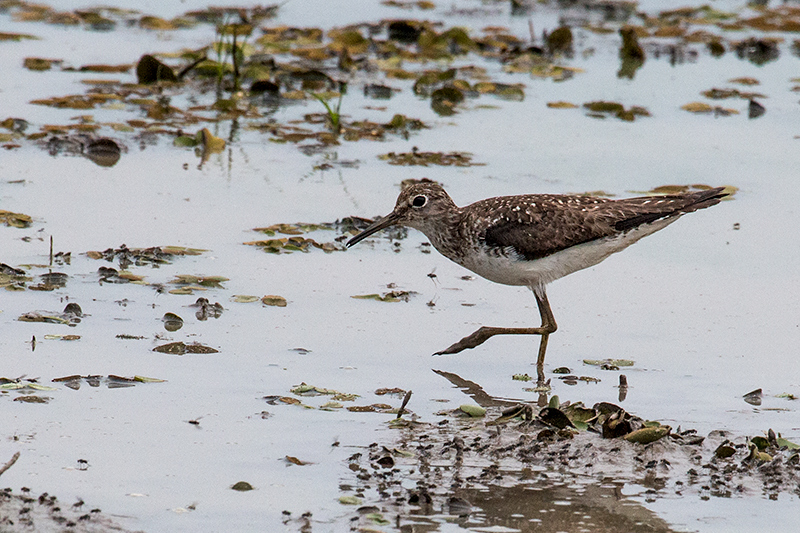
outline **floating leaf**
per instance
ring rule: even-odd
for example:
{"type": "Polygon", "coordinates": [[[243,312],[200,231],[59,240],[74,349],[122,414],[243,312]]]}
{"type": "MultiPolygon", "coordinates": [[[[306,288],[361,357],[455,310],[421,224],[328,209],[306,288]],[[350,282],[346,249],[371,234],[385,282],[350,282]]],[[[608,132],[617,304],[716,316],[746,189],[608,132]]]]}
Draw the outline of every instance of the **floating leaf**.
{"type": "Polygon", "coordinates": [[[229,279],[221,276],[206,276],[184,275],[178,275],[168,283],[179,285],[186,285],[190,286],[195,285],[199,285],[203,287],[224,288],[221,284],[222,283],[230,280],[229,279]]]}
{"type": "Polygon", "coordinates": [[[533,378],[526,373],[524,374],[516,374],[512,375],[512,380],[519,381],[527,382],[532,380],[533,378]]]}
{"type": "Polygon", "coordinates": [[[729,80],[730,83],[736,83],[750,86],[755,85],[759,85],[760,81],[754,78],[750,77],[740,77],[729,80]]]}
{"type": "Polygon", "coordinates": [[[800,445],[797,444],[779,436],[776,440],[776,443],[779,448],[786,448],[792,450],[800,450],[800,445]]]}
{"type": "Polygon", "coordinates": [[[27,34],[18,33],[0,32],[0,42],[5,41],[11,41],[34,40],[38,40],[39,38],[33,35],[27,34]]]}
{"type": "Polygon", "coordinates": [[[671,430],[671,426],[658,426],[654,427],[645,427],[630,433],[623,437],[629,442],[641,444],[648,444],[658,440],[669,434],[671,430]]]}
{"type": "Polygon", "coordinates": [[[448,153],[438,152],[420,152],[415,150],[409,153],[398,153],[392,152],[378,156],[379,159],[387,161],[392,165],[415,166],[426,166],[430,165],[451,166],[464,167],[485,165],[482,163],[476,163],[472,162],[472,154],[461,152],[452,152],[448,153]]]}
{"type": "Polygon", "coordinates": [[[713,111],[713,107],[708,104],[700,102],[693,102],[681,106],[681,109],[694,113],[710,113],[713,111]]]}
{"type": "Polygon", "coordinates": [[[294,236],[294,237],[271,239],[259,241],[251,241],[243,243],[246,245],[260,246],[265,252],[278,254],[285,253],[290,253],[296,251],[309,252],[312,247],[321,249],[327,253],[340,249],[334,243],[324,243],[320,244],[312,239],[294,236]]]}
{"type": "Polygon", "coordinates": [[[486,409],[482,407],[470,404],[466,404],[459,406],[458,410],[473,418],[479,418],[485,416],[486,412],[486,409]]]}
{"type": "Polygon", "coordinates": [[[287,301],[284,297],[276,295],[267,295],[261,298],[261,302],[265,305],[269,306],[286,307],[287,305],[287,301]]]}
{"type": "Polygon", "coordinates": [[[177,81],[177,77],[172,69],[151,55],[143,55],[137,64],[136,71],[138,82],[140,84],[150,84],[164,81],[169,82],[173,82],[177,81]]]}
{"type": "Polygon", "coordinates": [[[300,466],[304,466],[306,465],[313,464],[312,462],[304,461],[301,460],[296,457],[287,455],[285,457],[286,462],[300,466]]]}
{"type": "Polygon", "coordinates": [[[726,441],[719,445],[716,449],[714,453],[715,457],[722,459],[728,458],[734,455],[736,452],[735,448],[726,443],[729,441],[726,441]]]}
{"type": "Polygon", "coordinates": [[[369,520],[376,524],[381,525],[388,525],[392,523],[391,521],[386,519],[381,513],[367,513],[364,517],[369,520]]]}
{"type": "Polygon", "coordinates": [[[382,295],[378,294],[352,295],[351,298],[360,299],[370,299],[383,302],[391,302],[408,301],[410,296],[414,292],[406,291],[390,291],[382,295]]]}
{"type": "Polygon", "coordinates": [[[196,354],[201,354],[218,353],[219,351],[213,348],[197,343],[186,344],[179,341],[158,346],[152,349],[154,351],[174,355],[183,355],[187,353],[196,354]]]}
{"type": "Polygon", "coordinates": [[[3,223],[10,227],[23,228],[29,227],[32,221],[31,217],[27,215],[19,213],[15,213],[8,211],[0,210],[0,223],[3,223]]]}
{"type": "Polygon", "coordinates": [[[161,383],[166,382],[166,380],[155,378],[148,377],[137,375],[136,374],[133,378],[134,382],[149,383],[161,383]]]}
{"type": "Polygon", "coordinates": [[[347,505],[361,505],[363,500],[357,497],[349,495],[344,496],[340,496],[338,500],[340,504],[347,505]]]}
{"type": "Polygon", "coordinates": [[[385,404],[373,404],[365,406],[348,406],[347,410],[351,412],[392,412],[393,409],[392,406],[385,404]]]}
{"type": "Polygon", "coordinates": [[[321,230],[332,230],[333,228],[329,225],[298,223],[293,224],[281,223],[279,224],[275,224],[267,227],[255,228],[252,230],[271,236],[273,236],[278,233],[289,235],[298,235],[309,232],[321,230]]]}
{"type": "Polygon", "coordinates": [[[574,427],[574,425],[564,412],[557,408],[553,407],[546,407],[539,412],[539,419],[546,424],[553,426],[559,429],[563,429],[567,427],[574,427]]]}
{"type": "Polygon", "coordinates": [[[71,341],[78,340],[82,337],[79,335],[64,335],[52,334],[48,334],[43,337],[46,340],[58,340],[71,341]]]}
{"type": "Polygon", "coordinates": [[[179,147],[194,147],[199,145],[199,141],[196,136],[191,136],[183,135],[174,138],[173,141],[174,146],[179,147]]]}
{"type": "Polygon", "coordinates": [[[763,393],[761,388],[760,388],[743,395],[744,401],[752,405],[756,406],[761,405],[763,393]]]}
{"type": "Polygon", "coordinates": [[[585,364],[595,366],[600,366],[607,365],[619,367],[625,367],[634,366],[634,361],[630,360],[622,359],[612,359],[596,360],[584,359],[583,362],[585,364]]]}
{"type": "Polygon", "coordinates": [[[254,487],[249,483],[245,481],[240,481],[231,486],[232,491],[233,490],[242,492],[254,490],[254,487]]]}
{"type": "Polygon", "coordinates": [[[216,153],[221,152],[225,149],[226,141],[223,139],[215,136],[206,128],[204,128],[196,134],[196,138],[199,144],[201,144],[205,152],[210,153],[216,153]]]}
{"type": "Polygon", "coordinates": [[[49,403],[50,398],[48,397],[32,395],[27,395],[25,396],[19,396],[13,400],[16,401],[26,403],[33,403],[44,404],[49,403]]]}
{"type": "Polygon", "coordinates": [[[63,60],[52,59],[48,59],[32,57],[24,58],[23,67],[29,70],[40,71],[50,70],[53,64],[61,62],[63,60]]]}
{"type": "Polygon", "coordinates": [[[303,382],[301,384],[294,388],[290,390],[293,394],[300,395],[310,396],[325,395],[331,395],[337,393],[337,391],[322,388],[311,385],[309,385],[303,382]]]}
{"type": "Polygon", "coordinates": [[[547,105],[548,108],[561,109],[571,109],[578,108],[579,106],[570,102],[562,101],[557,101],[553,102],[548,102],[547,105]]]}
{"type": "Polygon", "coordinates": [[[59,390],[58,389],[38,384],[38,383],[27,381],[15,381],[8,383],[0,385],[0,390],[28,390],[51,391],[59,390]]]}
{"type": "Polygon", "coordinates": [[[248,295],[235,295],[231,297],[231,301],[238,303],[252,303],[260,300],[260,298],[256,296],[248,295]]]}

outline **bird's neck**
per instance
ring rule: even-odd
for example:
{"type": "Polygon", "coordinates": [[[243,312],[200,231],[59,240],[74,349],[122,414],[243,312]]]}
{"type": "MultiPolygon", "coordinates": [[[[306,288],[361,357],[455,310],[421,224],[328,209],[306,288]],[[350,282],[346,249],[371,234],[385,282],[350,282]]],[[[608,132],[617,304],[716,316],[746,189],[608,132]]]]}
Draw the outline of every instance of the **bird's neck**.
{"type": "Polygon", "coordinates": [[[416,228],[424,233],[434,247],[444,256],[460,264],[463,254],[463,237],[460,230],[463,213],[461,208],[454,207],[442,213],[437,216],[426,219],[423,224],[416,228]]]}

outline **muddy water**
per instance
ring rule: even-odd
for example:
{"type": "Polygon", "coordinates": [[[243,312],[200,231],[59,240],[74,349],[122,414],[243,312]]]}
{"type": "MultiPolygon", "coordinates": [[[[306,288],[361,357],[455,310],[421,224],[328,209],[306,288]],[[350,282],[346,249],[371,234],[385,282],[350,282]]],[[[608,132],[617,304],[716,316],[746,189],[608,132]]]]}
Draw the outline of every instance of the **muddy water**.
{"type": "MultiPolygon", "coordinates": [[[[57,252],[72,252],[72,261],[52,268],[69,276],[63,289],[0,293],[0,376],[33,378],[58,390],[34,393],[51,398],[47,405],[14,402],[15,390],[0,396],[3,423],[0,464],[19,451],[21,459],[2,475],[2,486],[56,494],[67,508],[80,499],[129,530],[160,531],[279,530],[347,531],[355,509],[340,503],[340,484],[354,482],[346,459],[377,442],[392,448],[401,434],[386,424],[395,415],[312,409],[266,402],[265,396],[294,397],[315,408],[331,397],[298,397],[289,391],[302,382],[360,396],[344,406],[386,403],[398,408],[401,397],[375,395],[382,386],[414,390],[409,409],[424,423],[437,423],[436,413],[472,401],[433,369],[479,383],[491,397],[530,401],[538,398],[511,375],[532,372],[535,346],[531,339],[497,338],[474,350],[450,357],[430,356],[482,325],[527,326],[538,319],[530,292],[477,279],[426,248],[419,233],[394,243],[380,236],[347,252],[271,255],[241,243],[264,238],[250,229],[278,223],[324,223],[354,215],[370,217],[390,212],[402,179],[428,177],[442,182],[459,205],[503,193],[599,191],[624,196],[670,183],[738,186],[734,200],[691,215],[598,266],[554,283],[548,293],[560,329],[551,337],[546,371],[560,400],[618,402],[618,373],[583,364],[584,359],[631,358],[625,410],[662,423],[741,436],[763,435],[770,427],[792,441],[800,440],[796,404],[778,395],[800,393],[798,265],[800,250],[792,241],[797,222],[797,93],[791,91],[799,62],[783,42],[778,60],[759,66],[728,53],[715,60],[699,45],[697,58],[676,64],[650,56],[632,81],[618,78],[618,36],[575,31],[581,53],[567,63],[584,71],[561,83],[502,72],[500,64],[469,56],[455,63],[485,66],[493,81],[525,84],[525,101],[513,102],[486,96],[466,101],[455,116],[441,117],[411,92],[411,82],[391,80],[402,91],[386,102],[367,99],[355,83],[342,101],[344,120],[388,121],[397,112],[432,125],[406,140],[344,142],[309,156],[262,133],[220,122],[207,127],[232,143],[202,164],[192,149],[172,147],[171,139],[105,131],[127,147],[117,165],[105,169],[80,156],[51,155],[31,141],[0,154],[0,208],[33,216],[31,228],[0,227],[0,261],[14,267],[47,264],[51,235],[57,252]],[[115,265],[83,254],[124,244],[132,248],[173,245],[206,249],[202,255],[176,258],[167,265],[131,267],[148,285],[101,283],[97,269],[115,265]],[[746,100],[711,101],[742,114],[724,117],[691,114],[679,108],[737,77],[756,77],[761,85],[739,88],[763,93],[764,117],[748,120],[746,100]],[[415,146],[424,151],[469,152],[482,167],[392,167],[376,156],[410,151],[415,146]],[[545,103],[607,100],[646,107],[652,115],[632,122],[587,117],[582,109],[551,110],[545,103]],[[167,381],[114,388],[107,379],[72,389],[51,379],[72,375],[149,376],[167,381]],[[78,303],[86,315],[76,327],[17,321],[24,312],[60,313],[68,302],[78,303]],[[230,278],[219,287],[184,295],[168,294],[170,280],[184,274],[230,278]],[[151,351],[167,341],[199,342],[220,352],[177,356],[151,351]],[[352,295],[388,292],[388,285],[414,292],[407,303],[352,299],[352,295]],[[222,316],[200,321],[190,305],[200,296],[223,305],[222,316]],[[601,382],[564,385],[550,372],[561,365],[601,382]],[[286,297],[286,308],[236,302],[233,295],[286,297]],[[160,320],[167,311],[184,317],[184,328],[168,333],[160,320]],[[765,392],[760,407],[743,402],[742,395],[759,387],[765,392]],[[242,479],[256,488],[244,494],[229,488],[242,479]],[[64,334],[81,335],[77,342],[44,338],[64,334]]],[[[786,491],[772,501],[755,488],[730,498],[655,493],[628,478],[602,484],[589,476],[555,485],[525,483],[460,495],[474,507],[466,521],[441,508],[419,519],[434,531],[499,526],[522,530],[600,530],[621,517],[660,531],[743,531],[796,519],[797,495],[786,491]],[[545,494],[540,509],[533,495],[545,494]]],[[[23,57],[58,57],[73,65],[133,62],[143,53],[201,47],[214,39],[212,27],[161,33],[123,27],[108,33],[22,22],[0,13],[0,30],[35,34],[42,40],[1,44],[0,117],[24,117],[35,129],[90,113],[103,123],[139,117],[129,109],[65,110],[27,104],[30,99],[84,92],[83,73],[23,70],[23,57]]],[[[559,11],[543,8],[512,18],[504,4],[461,3],[412,12],[366,3],[364,11],[323,10],[292,2],[280,9],[274,24],[325,26],[410,16],[478,28],[503,25],[525,40],[530,18],[537,31],[557,26],[559,11]]],[[[270,117],[282,124],[323,109],[314,101],[279,107],[270,117]]],[[[334,241],[336,230],[307,234],[319,242],[334,241]]],[[[193,105],[185,96],[174,96],[173,106],[193,105]]],[[[34,279],[49,268],[25,267],[34,279]]],[[[394,523],[370,526],[392,531],[394,523]]]]}

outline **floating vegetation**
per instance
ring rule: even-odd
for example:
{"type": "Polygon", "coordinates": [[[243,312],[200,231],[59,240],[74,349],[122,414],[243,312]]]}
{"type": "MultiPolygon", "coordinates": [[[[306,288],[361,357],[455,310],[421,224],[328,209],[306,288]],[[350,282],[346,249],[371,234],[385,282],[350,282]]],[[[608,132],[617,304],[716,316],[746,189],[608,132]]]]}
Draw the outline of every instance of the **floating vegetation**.
{"type": "Polygon", "coordinates": [[[394,290],[381,294],[374,294],[354,295],[350,297],[356,299],[374,300],[382,302],[399,302],[401,301],[408,302],[411,295],[416,294],[414,291],[400,291],[394,290]]]}
{"type": "Polygon", "coordinates": [[[605,118],[609,116],[613,116],[625,121],[634,121],[636,117],[647,117],[651,116],[649,112],[646,108],[638,106],[633,106],[627,109],[621,104],[616,102],[598,101],[594,101],[583,104],[583,107],[588,110],[587,116],[595,118],[605,118]]]}
{"type": "Polygon", "coordinates": [[[99,375],[85,375],[75,374],[52,379],[51,381],[55,383],[62,383],[68,388],[78,391],[84,382],[91,387],[96,388],[104,384],[110,389],[131,387],[139,383],[163,383],[167,380],[137,375],[131,377],[127,377],[110,374],[106,377],[99,375]]]}
{"type": "Polygon", "coordinates": [[[322,230],[329,230],[333,229],[332,224],[317,224],[297,223],[293,224],[281,223],[266,227],[254,228],[252,231],[263,233],[269,236],[273,236],[277,234],[292,235],[300,235],[304,233],[322,230]]]}
{"type": "MultiPolygon", "coordinates": [[[[635,194],[657,195],[658,194],[681,194],[690,192],[710,190],[714,187],[706,184],[689,184],[687,185],[673,184],[662,185],[646,191],[639,191],[635,194]]],[[[738,190],[738,188],[731,186],[725,186],[724,192],[729,195],[734,195],[738,190]]]]}
{"type": "Polygon", "coordinates": [[[760,93],[739,91],[738,89],[721,89],[714,88],[700,93],[707,98],[712,99],[718,99],[739,98],[748,100],[752,100],[754,98],[766,98],[766,96],[760,93]]]}
{"type": "Polygon", "coordinates": [[[236,491],[243,492],[254,490],[254,487],[249,483],[245,481],[240,481],[230,486],[231,489],[236,491]]]}
{"type": "Polygon", "coordinates": [[[700,102],[693,102],[681,106],[681,109],[697,114],[712,114],[716,117],[721,116],[727,116],[740,114],[738,110],[716,106],[712,106],[706,103],[700,102]]]}
{"type": "Polygon", "coordinates": [[[10,291],[15,291],[24,290],[27,282],[31,281],[31,277],[27,276],[24,270],[15,268],[3,263],[0,263],[0,287],[10,291]]]}
{"type": "Polygon", "coordinates": [[[174,332],[179,330],[183,327],[184,323],[183,319],[178,315],[174,313],[168,312],[162,317],[162,321],[164,325],[165,330],[170,332],[174,332]]]}
{"type": "Polygon", "coordinates": [[[0,32],[0,42],[7,41],[11,41],[18,42],[24,40],[37,40],[40,38],[33,35],[28,34],[5,32],[0,32]]]}
{"type": "Polygon", "coordinates": [[[177,82],[178,78],[172,68],[163,63],[152,55],[143,55],[137,63],[136,70],[137,80],[139,84],[150,84],[162,82],[177,82]]]}
{"type": "Polygon", "coordinates": [[[387,161],[392,165],[413,166],[427,166],[432,165],[464,167],[475,166],[481,166],[485,163],[472,163],[472,154],[461,152],[452,152],[448,153],[436,152],[420,152],[414,147],[410,153],[398,153],[392,152],[378,156],[379,159],[387,161]]]}
{"type": "Polygon", "coordinates": [[[287,305],[287,301],[284,297],[276,295],[266,295],[260,299],[261,303],[267,306],[286,307],[287,305]]]}
{"type": "Polygon", "coordinates": [[[335,390],[323,388],[307,384],[303,381],[301,384],[295,387],[290,390],[291,393],[300,396],[323,396],[321,395],[332,396],[332,400],[341,401],[353,401],[361,396],[360,395],[339,392],[335,390]]]}
{"type": "Polygon", "coordinates": [[[470,404],[461,405],[457,410],[459,412],[456,414],[462,414],[474,418],[480,418],[486,416],[486,409],[482,407],[476,405],[470,404]]]}
{"type": "Polygon", "coordinates": [[[339,250],[342,251],[341,247],[333,243],[328,242],[324,243],[319,243],[313,239],[294,236],[296,237],[279,238],[255,241],[249,241],[244,243],[245,245],[258,246],[268,253],[278,254],[289,253],[300,251],[305,253],[309,252],[312,248],[320,249],[327,253],[339,250]]]}
{"type": "Polygon", "coordinates": [[[16,402],[38,404],[45,404],[50,402],[51,398],[46,396],[30,395],[26,395],[17,397],[12,400],[16,402]]]}
{"type": "Polygon", "coordinates": [[[574,109],[579,107],[578,105],[570,102],[562,101],[557,101],[553,102],[548,102],[547,105],[548,108],[559,109],[574,109]]]}
{"type": "Polygon", "coordinates": [[[61,63],[64,60],[56,59],[49,59],[33,57],[29,57],[24,59],[23,65],[25,69],[36,71],[43,71],[50,70],[53,65],[61,63]]]}
{"type": "Polygon", "coordinates": [[[233,295],[230,300],[236,303],[251,303],[259,301],[261,299],[257,296],[251,295],[233,295]]]}
{"type": "Polygon", "coordinates": [[[208,299],[201,297],[196,300],[196,302],[188,306],[192,308],[196,308],[195,317],[200,321],[204,321],[210,318],[219,318],[224,310],[223,306],[220,303],[216,302],[212,304],[208,299]]]}
{"type": "Polygon", "coordinates": [[[78,340],[82,337],[79,335],[72,335],[52,334],[48,334],[43,336],[44,340],[51,340],[72,341],[78,340]]]}
{"type": "Polygon", "coordinates": [[[149,265],[156,266],[164,264],[169,264],[174,257],[187,255],[194,256],[200,255],[208,250],[173,246],[129,249],[124,243],[118,248],[109,248],[104,251],[90,251],[86,252],[87,257],[97,260],[103,259],[109,262],[118,261],[123,270],[132,265],[140,266],[149,265]]]}
{"type": "Polygon", "coordinates": [[[102,266],[98,269],[98,273],[101,283],[132,283],[143,284],[144,276],[137,275],[127,270],[119,270],[109,267],[102,266]]]}
{"type": "Polygon", "coordinates": [[[33,379],[24,379],[20,378],[16,379],[12,379],[0,377],[0,390],[5,391],[55,391],[55,388],[39,384],[37,380],[33,379]]]}
{"type": "Polygon", "coordinates": [[[18,320],[24,322],[37,322],[67,325],[73,327],[80,323],[84,315],[79,305],[75,303],[71,303],[67,305],[62,313],[51,313],[29,312],[21,315],[18,320]]]}
{"type": "Polygon", "coordinates": [[[596,360],[584,359],[583,362],[584,364],[596,366],[602,366],[606,365],[618,367],[628,367],[634,365],[634,361],[625,359],[610,359],[596,360]]]}
{"type": "Polygon", "coordinates": [[[179,341],[158,346],[152,349],[153,351],[173,355],[196,354],[204,354],[219,353],[219,350],[206,346],[196,342],[188,344],[179,341]]]}
{"type": "Polygon", "coordinates": [[[220,289],[224,289],[222,283],[230,280],[221,276],[201,276],[181,274],[177,276],[167,283],[178,286],[177,288],[169,290],[169,294],[188,295],[194,294],[194,291],[204,291],[211,288],[220,289]]]}
{"type": "Polygon", "coordinates": [[[26,228],[30,226],[32,222],[32,218],[28,215],[8,211],[4,210],[0,210],[0,222],[7,226],[19,228],[26,228]]]}
{"type": "MultiPolygon", "coordinates": [[[[452,60],[478,56],[501,63],[504,72],[560,81],[571,79],[581,69],[556,62],[572,59],[581,43],[566,24],[546,33],[542,45],[509,33],[507,28],[487,27],[479,32],[416,20],[394,20],[329,29],[258,25],[278,12],[278,5],[261,8],[212,8],[202,11],[192,11],[172,19],[105,8],[65,12],[18,3],[7,8],[18,20],[36,20],[110,30],[121,24],[156,31],[175,31],[200,24],[215,24],[215,40],[204,47],[172,54],[147,54],[138,59],[133,80],[131,62],[115,65],[62,66],[62,70],[122,74],[129,80],[83,80],[89,88],[86,93],[39,99],[32,103],[62,108],[131,110],[144,115],[113,123],[78,117],[69,125],[42,125],[40,131],[24,135],[17,132],[0,135],[0,142],[48,139],[43,145],[51,149],[51,138],[75,131],[90,133],[106,127],[118,132],[169,136],[177,146],[197,148],[202,166],[209,157],[226,149],[227,141],[202,128],[194,136],[183,133],[194,125],[209,121],[244,119],[241,127],[269,132],[273,142],[294,143],[306,154],[317,153],[342,142],[382,141],[391,133],[405,137],[423,125],[414,119],[382,124],[365,119],[349,120],[339,110],[349,85],[361,84],[366,96],[384,100],[407,88],[389,86],[384,80],[413,80],[413,93],[430,100],[431,107],[442,117],[456,113],[466,100],[488,95],[511,101],[525,100],[523,83],[502,83],[490,80],[486,68],[466,63],[454,68],[452,60]],[[273,109],[311,98],[321,101],[326,113],[309,113],[303,120],[309,127],[275,121],[273,109]],[[173,93],[205,94],[212,78],[217,87],[216,100],[181,109],[169,102],[173,93]],[[419,69],[433,61],[446,65],[435,69],[419,69]],[[221,97],[221,91],[230,91],[230,97],[221,97]]],[[[799,20],[795,8],[750,10],[751,17],[703,8],[672,9],[656,16],[641,14],[642,26],[630,25],[631,15],[627,7],[614,7],[615,14],[601,25],[588,22],[583,27],[600,34],[618,31],[622,39],[620,76],[632,78],[647,56],[639,39],[664,37],[677,40],[677,44],[659,45],[651,56],[666,56],[675,61],[691,60],[700,52],[689,45],[700,42],[714,56],[733,49],[738,56],[760,65],[779,56],[778,38],[755,37],[733,42],[709,30],[753,28],[763,31],[793,31],[799,20]]],[[[380,156],[390,164],[467,166],[475,164],[458,154],[417,153],[380,156]]],[[[126,148],[120,143],[107,139],[78,152],[100,165],[112,166],[126,148]]],[[[628,121],[650,114],[643,107],[615,108],[590,109],[589,116],[600,118],[612,116],[628,121]]],[[[26,69],[47,70],[63,64],[62,60],[32,57],[25,60],[26,69]]],[[[84,145],[75,138],[53,140],[66,154],[84,145]]],[[[754,102],[747,111],[751,119],[763,114],[763,106],[754,102]]],[[[710,108],[695,112],[731,114],[733,110],[710,108]]],[[[0,40],[33,37],[20,34],[0,34],[0,40]]],[[[551,102],[553,108],[573,107],[568,102],[551,102]]],[[[738,78],[731,83],[750,84],[753,78],[738,78]]],[[[398,2],[405,7],[429,3],[398,2]]],[[[737,97],[751,99],[744,91],[737,97]]]]}
{"type": "Polygon", "coordinates": [[[173,141],[176,146],[187,147],[199,147],[203,150],[203,154],[219,153],[223,151],[226,145],[225,140],[215,136],[205,127],[192,136],[178,136],[173,141]]]}

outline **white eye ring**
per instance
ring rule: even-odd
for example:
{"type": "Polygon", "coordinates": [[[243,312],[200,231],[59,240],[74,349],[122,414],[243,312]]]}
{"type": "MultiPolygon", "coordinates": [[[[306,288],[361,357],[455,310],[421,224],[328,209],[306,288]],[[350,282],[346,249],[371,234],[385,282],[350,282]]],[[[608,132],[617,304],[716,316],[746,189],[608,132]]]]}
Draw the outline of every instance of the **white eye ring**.
{"type": "Polygon", "coordinates": [[[420,208],[425,206],[428,200],[426,196],[424,195],[418,195],[413,198],[411,202],[411,206],[415,208],[420,208]]]}

